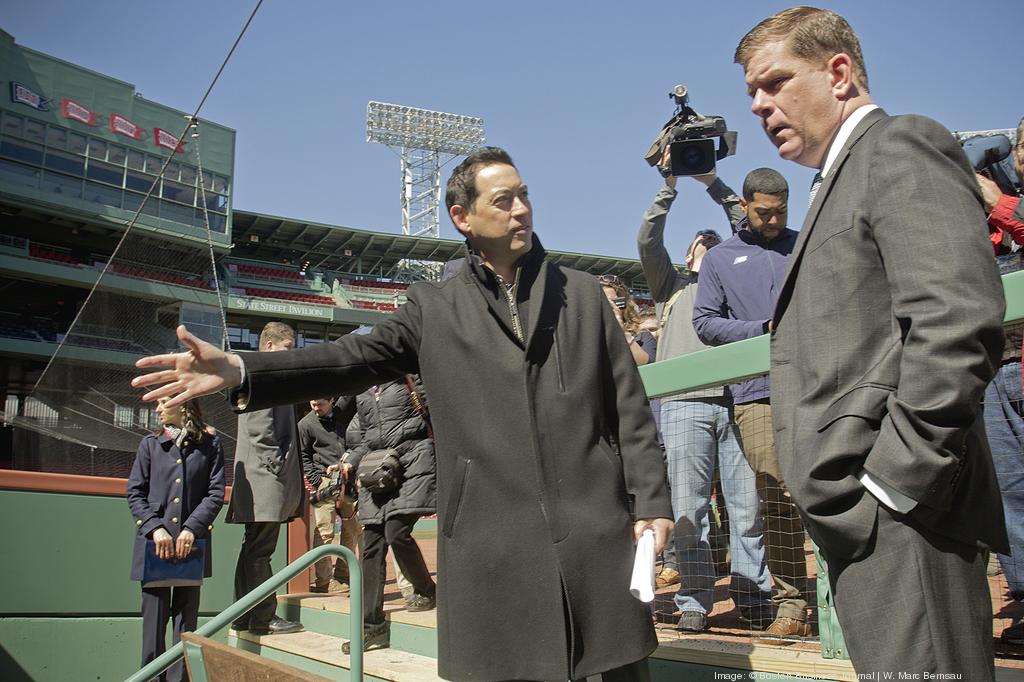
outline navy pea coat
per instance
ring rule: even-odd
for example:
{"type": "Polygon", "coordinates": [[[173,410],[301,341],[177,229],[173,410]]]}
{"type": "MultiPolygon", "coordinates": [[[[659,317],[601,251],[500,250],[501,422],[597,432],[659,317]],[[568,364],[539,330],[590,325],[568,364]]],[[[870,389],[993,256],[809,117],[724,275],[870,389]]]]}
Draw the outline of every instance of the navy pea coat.
{"type": "Polygon", "coordinates": [[[131,574],[131,580],[142,580],[146,541],[157,528],[164,527],[175,540],[184,528],[190,530],[196,539],[205,538],[207,542],[204,577],[212,576],[212,524],[223,505],[225,493],[224,454],[219,437],[207,434],[199,442],[187,436],[179,448],[165,431],[157,435],[148,435],[141,441],[129,478],[126,496],[136,528],[131,574]]]}

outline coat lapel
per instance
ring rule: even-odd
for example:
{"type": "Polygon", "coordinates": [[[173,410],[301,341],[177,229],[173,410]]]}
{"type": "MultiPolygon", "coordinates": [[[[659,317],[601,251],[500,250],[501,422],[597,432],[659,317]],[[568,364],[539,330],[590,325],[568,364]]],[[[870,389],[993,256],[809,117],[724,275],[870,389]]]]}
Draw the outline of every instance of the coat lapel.
{"type": "Polygon", "coordinates": [[[830,172],[824,177],[806,216],[789,261],[790,265],[776,304],[772,326],[777,327],[791,296],[800,263],[807,243],[813,231],[822,208],[836,181],[851,150],[871,127],[887,116],[881,108],[869,112],[855,128],[846,141],[836,159],[830,172]]]}

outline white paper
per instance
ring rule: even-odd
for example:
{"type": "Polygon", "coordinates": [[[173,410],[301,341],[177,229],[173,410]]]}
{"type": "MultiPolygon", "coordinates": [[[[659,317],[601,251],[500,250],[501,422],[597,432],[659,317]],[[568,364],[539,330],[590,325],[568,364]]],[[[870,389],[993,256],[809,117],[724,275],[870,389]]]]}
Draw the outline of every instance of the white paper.
{"type": "Polygon", "coordinates": [[[653,530],[649,529],[644,530],[637,545],[633,569],[630,584],[630,593],[642,602],[647,603],[653,601],[655,594],[654,588],[655,582],[655,539],[653,530]]]}

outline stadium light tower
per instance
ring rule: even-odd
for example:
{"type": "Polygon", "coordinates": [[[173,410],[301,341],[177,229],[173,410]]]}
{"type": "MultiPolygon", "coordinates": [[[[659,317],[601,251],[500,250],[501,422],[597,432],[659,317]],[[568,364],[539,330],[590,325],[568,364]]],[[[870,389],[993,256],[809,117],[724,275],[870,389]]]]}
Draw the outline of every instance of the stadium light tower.
{"type": "MultiPolygon", "coordinates": [[[[399,152],[401,163],[401,195],[402,229],[404,235],[439,238],[440,234],[441,176],[442,156],[446,156],[445,163],[453,156],[467,155],[482,145],[485,140],[482,118],[433,111],[393,104],[371,101],[367,105],[367,142],[383,144],[399,152]]],[[[435,279],[440,273],[439,265],[412,261],[402,261],[400,273],[417,279],[426,278],[435,279]]]]}

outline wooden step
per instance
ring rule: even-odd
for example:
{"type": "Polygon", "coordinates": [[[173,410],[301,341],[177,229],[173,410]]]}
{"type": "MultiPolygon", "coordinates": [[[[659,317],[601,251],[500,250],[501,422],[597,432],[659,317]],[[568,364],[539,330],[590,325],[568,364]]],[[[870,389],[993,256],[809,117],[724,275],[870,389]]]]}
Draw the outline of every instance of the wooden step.
{"type": "MultiPolygon", "coordinates": [[[[342,653],[341,646],[345,639],[312,631],[278,635],[255,635],[249,632],[239,632],[229,630],[229,641],[240,649],[261,655],[272,660],[276,659],[302,669],[329,675],[331,669],[335,671],[333,678],[337,679],[336,670],[350,668],[350,657],[342,653]],[[278,652],[286,655],[275,657],[272,652],[278,652]]],[[[436,659],[392,648],[387,648],[364,652],[363,665],[364,677],[397,682],[438,682],[436,659]]]]}

